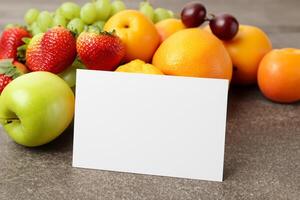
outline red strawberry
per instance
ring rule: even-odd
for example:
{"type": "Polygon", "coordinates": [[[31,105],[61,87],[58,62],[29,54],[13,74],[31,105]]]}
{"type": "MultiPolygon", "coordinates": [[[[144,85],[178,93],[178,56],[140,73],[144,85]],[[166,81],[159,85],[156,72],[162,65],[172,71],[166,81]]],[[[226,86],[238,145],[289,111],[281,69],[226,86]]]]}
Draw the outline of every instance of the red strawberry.
{"type": "Polygon", "coordinates": [[[14,79],[28,72],[27,68],[22,63],[15,61],[12,60],[14,59],[4,59],[0,60],[0,94],[1,94],[4,88],[14,79]]]}
{"type": "Polygon", "coordinates": [[[4,89],[12,80],[12,78],[7,76],[3,74],[0,74],[0,95],[4,89]]]}
{"type": "Polygon", "coordinates": [[[84,32],[79,35],[77,42],[77,52],[80,59],[83,63],[88,69],[99,70],[105,70],[112,71],[116,69],[125,55],[125,47],[120,38],[113,34],[105,32],[100,34],[93,32],[84,32]]]}
{"type": "Polygon", "coordinates": [[[13,27],[5,30],[4,31],[0,39],[0,59],[11,58],[15,60],[17,59],[17,48],[25,43],[22,40],[22,38],[29,37],[31,37],[30,33],[24,28],[20,27],[13,27]]]}
{"type": "Polygon", "coordinates": [[[39,34],[33,37],[27,48],[26,55],[26,64],[31,71],[48,71],[57,74],[63,71],[67,68],[72,64],[76,57],[76,41],[74,37],[70,31],[62,27],[56,27],[49,30],[45,33],[39,34]]]}

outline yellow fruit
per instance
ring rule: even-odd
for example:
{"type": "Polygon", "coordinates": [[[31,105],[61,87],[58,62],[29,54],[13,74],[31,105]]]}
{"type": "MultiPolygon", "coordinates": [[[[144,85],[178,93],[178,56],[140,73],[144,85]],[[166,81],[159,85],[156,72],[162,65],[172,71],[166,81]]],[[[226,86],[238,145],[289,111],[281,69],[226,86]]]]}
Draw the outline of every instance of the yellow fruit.
{"type": "Polygon", "coordinates": [[[161,42],[165,41],[167,38],[176,32],[180,31],[181,30],[185,29],[185,27],[181,20],[172,18],[168,19],[166,19],[159,22],[155,24],[156,27],[160,36],[161,40],[161,42]]]}
{"type": "Polygon", "coordinates": [[[154,74],[163,75],[163,74],[159,69],[154,66],[150,64],[145,63],[144,61],[140,60],[136,59],[138,60],[131,61],[131,62],[121,66],[116,70],[116,72],[120,72],[137,73],[150,74],[154,74]]]}
{"type": "Polygon", "coordinates": [[[163,42],[156,52],[153,58],[153,65],[157,67],[165,74],[170,75],[185,76],[209,78],[231,79],[232,75],[232,63],[229,55],[221,41],[209,32],[196,28],[191,29],[186,29],[175,33],[163,42]]]}
{"type": "Polygon", "coordinates": [[[145,15],[138,11],[134,10],[126,10],[120,12],[116,14],[108,20],[104,27],[104,31],[115,31],[117,35],[121,38],[126,47],[126,54],[124,60],[126,63],[135,59],[140,59],[146,62],[150,62],[154,53],[156,50],[160,42],[160,38],[155,26],[145,15]]]}

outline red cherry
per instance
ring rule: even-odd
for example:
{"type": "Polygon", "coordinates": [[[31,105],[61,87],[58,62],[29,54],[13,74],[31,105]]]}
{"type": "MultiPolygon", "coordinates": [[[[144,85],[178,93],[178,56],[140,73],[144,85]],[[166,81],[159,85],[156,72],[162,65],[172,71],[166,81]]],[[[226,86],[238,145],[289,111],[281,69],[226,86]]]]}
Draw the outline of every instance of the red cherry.
{"type": "Polygon", "coordinates": [[[181,13],[181,17],[182,21],[186,27],[191,28],[200,26],[205,21],[206,17],[206,8],[200,3],[196,2],[192,2],[187,4],[186,4],[181,13]]]}
{"type": "Polygon", "coordinates": [[[210,23],[209,23],[211,30],[215,36],[222,40],[230,40],[234,38],[238,32],[239,28],[239,24],[237,20],[234,16],[227,14],[224,14],[217,16],[210,20],[210,23]]]}

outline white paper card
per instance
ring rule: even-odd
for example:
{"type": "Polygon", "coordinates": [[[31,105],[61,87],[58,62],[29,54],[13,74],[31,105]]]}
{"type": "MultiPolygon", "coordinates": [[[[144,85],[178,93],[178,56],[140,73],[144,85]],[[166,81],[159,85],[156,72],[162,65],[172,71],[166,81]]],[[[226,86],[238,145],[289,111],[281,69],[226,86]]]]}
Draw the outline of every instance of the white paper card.
{"type": "Polygon", "coordinates": [[[109,72],[78,70],[77,75],[75,123],[74,132],[73,167],[155,175],[216,181],[223,181],[223,167],[227,104],[228,86],[228,80],[192,78],[169,76],[149,75],[109,72]]]}

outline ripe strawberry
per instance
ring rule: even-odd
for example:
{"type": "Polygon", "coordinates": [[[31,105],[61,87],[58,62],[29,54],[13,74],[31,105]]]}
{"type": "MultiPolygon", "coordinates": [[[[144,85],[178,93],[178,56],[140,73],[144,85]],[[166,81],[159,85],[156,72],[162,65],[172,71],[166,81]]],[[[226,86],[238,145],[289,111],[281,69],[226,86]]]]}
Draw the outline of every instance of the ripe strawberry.
{"type": "Polygon", "coordinates": [[[4,59],[0,60],[0,94],[1,94],[4,88],[14,79],[28,72],[27,68],[22,63],[15,61],[12,60],[14,59],[4,59]]]}
{"type": "Polygon", "coordinates": [[[76,41],[71,32],[63,27],[55,27],[45,32],[47,33],[42,33],[37,35],[33,37],[27,48],[26,55],[26,64],[31,71],[48,71],[57,74],[63,71],[67,68],[72,64],[76,57],[76,41]]]}
{"type": "Polygon", "coordinates": [[[77,39],[77,52],[80,59],[83,63],[88,69],[114,71],[118,66],[125,55],[125,47],[120,38],[113,34],[105,32],[99,34],[95,32],[82,32],[77,39]]]}
{"type": "Polygon", "coordinates": [[[0,39],[0,59],[12,58],[12,59],[16,60],[17,58],[17,48],[25,43],[21,40],[26,37],[31,37],[30,33],[24,28],[20,27],[13,27],[5,30],[4,31],[0,39]]]}

